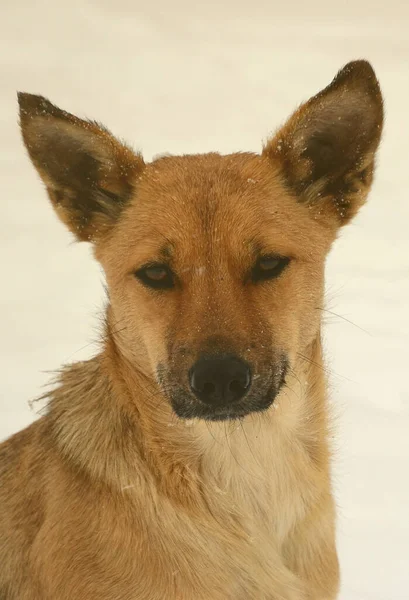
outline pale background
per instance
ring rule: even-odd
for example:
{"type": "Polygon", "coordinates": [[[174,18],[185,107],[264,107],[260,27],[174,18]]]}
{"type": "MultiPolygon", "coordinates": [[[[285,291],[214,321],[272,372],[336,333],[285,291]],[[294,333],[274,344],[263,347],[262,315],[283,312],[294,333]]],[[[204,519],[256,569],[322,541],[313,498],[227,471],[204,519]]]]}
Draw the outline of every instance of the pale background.
{"type": "Polygon", "coordinates": [[[326,85],[345,62],[362,56],[372,62],[381,81],[386,103],[386,130],[379,158],[379,171],[370,201],[354,224],[345,230],[328,261],[328,308],[359,326],[328,314],[326,332],[326,349],[332,372],[332,394],[339,417],[335,480],[339,512],[339,546],[343,578],[341,600],[407,600],[409,596],[409,390],[408,386],[409,298],[409,6],[406,2],[358,0],[341,9],[339,3],[313,0],[289,2],[225,0],[200,2],[121,0],[67,1],[2,0],[0,12],[0,250],[1,282],[0,305],[0,440],[28,424],[36,417],[27,404],[50,378],[47,372],[64,363],[89,356],[96,348],[90,343],[98,337],[98,312],[103,304],[102,275],[87,246],[74,244],[52,212],[41,185],[26,156],[18,133],[16,90],[42,94],[69,111],[99,120],[145,153],[146,160],[161,152],[184,153],[210,151],[260,150],[261,142],[299,103],[326,85]]]}

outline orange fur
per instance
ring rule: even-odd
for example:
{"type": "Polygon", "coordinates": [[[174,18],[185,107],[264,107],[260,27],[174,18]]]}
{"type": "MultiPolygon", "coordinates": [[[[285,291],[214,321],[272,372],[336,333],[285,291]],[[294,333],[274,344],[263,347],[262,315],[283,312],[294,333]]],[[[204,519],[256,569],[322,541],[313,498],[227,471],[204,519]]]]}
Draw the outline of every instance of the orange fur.
{"type": "Polygon", "coordinates": [[[369,191],[382,122],[382,99],[371,66],[362,61],[348,65],[328,88],[301,108],[267,145],[262,154],[205,155],[161,158],[147,165],[106,130],[61,111],[42,98],[20,95],[22,136],[59,215],[80,240],[90,240],[105,271],[109,293],[105,335],[99,356],[64,368],[48,398],[47,415],[0,445],[0,600],[306,600],[335,600],[338,588],[338,563],[335,544],[335,515],[330,473],[329,415],[320,336],[325,258],[340,226],[353,217],[369,191]],[[269,409],[224,422],[177,418],[169,401],[174,385],[186,388],[188,370],[202,351],[217,351],[244,356],[261,382],[284,354],[289,364],[286,379],[269,409]],[[142,265],[161,259],[168,261],[179,280],[174,289],[158,293],[145,288],[133,275],[142,265]],[[256,285],[248,277],[256,252],[291,257],[288,267],[277,279],[256,285]],[[356,132],[357,149],[351,139],[350,122],[357,124],[360,111],[366,114],[356,132]]]}

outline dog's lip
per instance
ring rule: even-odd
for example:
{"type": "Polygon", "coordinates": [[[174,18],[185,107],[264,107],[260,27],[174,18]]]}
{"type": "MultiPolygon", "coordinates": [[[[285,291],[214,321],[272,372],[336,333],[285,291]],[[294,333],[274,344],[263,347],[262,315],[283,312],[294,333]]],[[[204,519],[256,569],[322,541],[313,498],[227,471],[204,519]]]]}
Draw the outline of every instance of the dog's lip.
{"type": "Polygon", "coordinates": [[[276,395],[273,395],[268,398],[264,398],[262,403],[258,403],[256,404],[243,402],[242,404],[232,405],[216,409],[212,409],[208,407],[204,410],[201,406],[203,412],[200,416],[201,419],[212,421],[221,421],[238,419],[243,418],[250,414],[257,412],[263,412],[269,408],[273,404],[276,395]]]}
{"type": "Polygon", "coordinates": [[[189,420],[193,419],[197,419],[216,422],[233,420],[238,419],[242,419],[248,415],[259,412],[263,412],[269,409],[274,402],[278,391],[265,396],[259,401],[247,401],[243,400],[242,402],[221,407],[212,407],[199,401],[193,407],[191,406],[188,414],[184,414],[184,410],[180,411],[174,404],[173,408],[175,412],[180,418],[189,420]]]}
{"type": "Polygon", "coordinates": [[[198,417],[206,421],[218,422],[225,421],[229,421],[238,419],[242,419],[248,415],[256,412],[260,412],[261,409],[258,410],[252,409],[245,411],[227,411],[216,413],[215,412],[207,414],[204,414],[198,417]]]}

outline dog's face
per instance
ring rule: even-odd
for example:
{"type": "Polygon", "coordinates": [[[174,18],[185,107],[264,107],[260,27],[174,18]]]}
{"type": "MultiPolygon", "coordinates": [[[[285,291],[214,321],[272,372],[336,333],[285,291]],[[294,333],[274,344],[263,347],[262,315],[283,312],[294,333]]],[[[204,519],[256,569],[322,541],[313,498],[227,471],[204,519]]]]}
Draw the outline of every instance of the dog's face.
{"type": "Polygon", "coordinates": [[[111,335],[127,362],[156,380],[178,416],[218,420],[240,417],[269,408],[285,381],[285,375],[318,334],[322,304],[324,262],[339,226],[349,221],[364,201],[371,184],[374,158],[382,127],[382,100],[376,79],[368,63],[358,62],[347,66],[327,89],[300,108],[264,149],[262,154],[207,155],[161,158],[145,166],[143,160],[94,123],[84,122],[58,109],[42,98],[25,95],[20,96],[23,135],[32,159],[43,178],[58,214],[79,238],[94,241],[96,254],[106,273],[110,298],[109,319],[111,335]]]}
{"type": "Polygon", "coordinates": [[[295,358],[314,338],[319,324],[325,254],[334,235],[333,230],[310,217],[308,208],[297,203],[286,189],[279,172],[267,157],[248,154],[223,156],[215,155],[163,158],[146,167],[138,183],[134,198],[110,237],[96,252],[107,274],[113,325],[123,353],[133,362],[155,376],[165,391],[177,415],[188,417],[200,416],[211,419],[232,417],[267,408],[271,404],[295,358]]]}

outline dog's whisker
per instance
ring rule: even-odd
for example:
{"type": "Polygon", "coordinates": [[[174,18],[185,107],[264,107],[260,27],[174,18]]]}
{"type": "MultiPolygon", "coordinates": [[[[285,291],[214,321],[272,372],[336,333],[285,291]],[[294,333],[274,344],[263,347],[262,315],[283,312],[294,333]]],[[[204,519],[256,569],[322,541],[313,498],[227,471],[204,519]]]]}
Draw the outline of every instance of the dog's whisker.
{"type": "Polygon", "coordinates": [[[306,356],[299,352],[297,352],[297,354],[301,359],[314,366],[318,368],[330,376],[334,376],[353,383],[357,383],[352,380],[342,375],[337,373],[333,370],[331,370],[325,367],[319,363],[306,356]]]}
{"type": "Polygon", "coordinates": [[[344,321],[348,323],[370,336],[373,337],[373,334],[372,334],[368,331],[355,323],[347,318],[343,316],[328,309],[321,307],[316,307],[316,309],[329,314],[343,320],[344,321]]]}
{"type": "Polygon", "coordinates": [[[259,462],[256,458],[254,453],[250,446],[247,434],[246,433],[245,429],[241,420],[239,420],[240,425],[245,439],[250,452],[256,464],[259,464],[259,462]]]}

